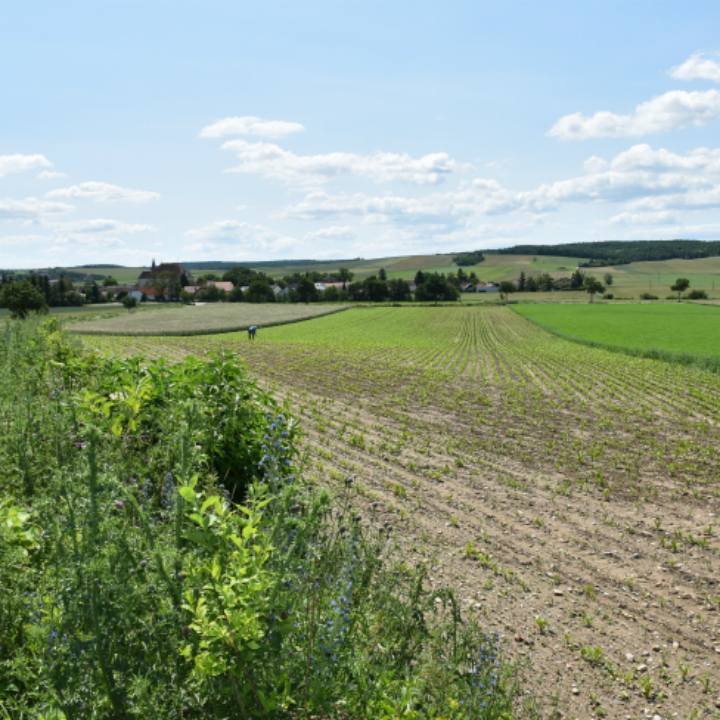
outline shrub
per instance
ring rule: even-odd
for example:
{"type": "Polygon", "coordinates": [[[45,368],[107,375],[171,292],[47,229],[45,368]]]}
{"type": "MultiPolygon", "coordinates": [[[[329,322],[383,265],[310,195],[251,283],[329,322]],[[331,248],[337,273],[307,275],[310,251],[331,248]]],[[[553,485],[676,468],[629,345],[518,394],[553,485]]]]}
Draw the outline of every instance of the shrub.
{"type": "Polygon", "coordinates": [[[686,299],[693,300],[708,299],[707,292],[703,290],[693,289],[683,297],[686,299]]]}
{"type": "Polygon", "coordinates": [[[640,299],[647,300],[655,300],[659,299],[657,295],[652,294],[648,292],[646,292],[639,295],[640,299]]]}

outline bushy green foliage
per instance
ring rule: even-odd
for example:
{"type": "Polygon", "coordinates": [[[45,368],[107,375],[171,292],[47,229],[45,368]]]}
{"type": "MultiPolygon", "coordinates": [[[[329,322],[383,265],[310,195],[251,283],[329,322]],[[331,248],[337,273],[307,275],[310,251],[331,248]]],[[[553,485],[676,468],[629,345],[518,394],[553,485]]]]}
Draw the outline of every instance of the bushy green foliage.
{"type": "Polygon", "coordinates": [[[319,715],[328,718],[496,718],[513,712],[519,692],[515,667],[501,660],[497,640],[461,616],[451,591],[431,592],[425,587],[423,568],[409,568],[394,551],[389,527],[362,520],[352,507],[353,483],[349,477],[338,497],[301,481],[294,473],[295,424],[284,409],[246,377],[243,368],[229,356],[217,355],[171,364],[89,356],[64,336],[53,319],[11,324],[0,340],[0,419],[6,431],[0,438],[0,498],[0,535],[0,703],[6,717],[108,718],[286,718],[319,715]]]}
{"type": "Polygon", "coordinates": [[[481,251],[473,251],[469,252],[461,253],[453,258],[454,263],[459,266],[473,266],[478,264],[486,259],[481,251]]]}
{"type": "Polygon", "coordinates": [[[12,318],[24,319],[31,313],[41,314],[46,313],[48,308],[44,296],[36,287],[27,280],[9,283],[4,285],[0,291],[0,307],[7,308],[10,312],[12,318]]]}

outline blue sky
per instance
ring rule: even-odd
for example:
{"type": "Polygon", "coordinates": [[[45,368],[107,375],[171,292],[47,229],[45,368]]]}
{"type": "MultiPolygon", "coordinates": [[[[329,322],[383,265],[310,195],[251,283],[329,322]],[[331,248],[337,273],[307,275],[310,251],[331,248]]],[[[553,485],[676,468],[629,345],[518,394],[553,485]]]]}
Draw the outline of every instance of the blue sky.
{"type": "Polygon", "coordinates": [[[0,269],[93,263],[146,264],[152,260],[237,260],[373,257],[498,247],[522,243],[556,243],[605,239],[720,238],[720,3],[613,1],[536,2],[364,1],[229,2],[166,0],[25,1],[3,5],[0,35],[0,269]]]}

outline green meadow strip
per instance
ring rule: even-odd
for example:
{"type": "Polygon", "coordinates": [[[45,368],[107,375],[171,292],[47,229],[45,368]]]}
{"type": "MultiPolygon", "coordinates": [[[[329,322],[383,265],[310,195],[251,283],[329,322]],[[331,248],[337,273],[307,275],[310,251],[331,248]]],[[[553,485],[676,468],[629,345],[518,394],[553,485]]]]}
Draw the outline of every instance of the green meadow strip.
{"type": "Polygon", "coordinates": [[[654,348],[636,348],[596,341],[565,333],[552,326],[545,325],[531,318],[522,316],[526,320],[541,329],[561,339],[588,347],[605,350],[633,357],[639,357],[658,360],[668,363],[696,367],[715,373],[720,373],[720,358],[710,356],[682,353],[654,348]]]}

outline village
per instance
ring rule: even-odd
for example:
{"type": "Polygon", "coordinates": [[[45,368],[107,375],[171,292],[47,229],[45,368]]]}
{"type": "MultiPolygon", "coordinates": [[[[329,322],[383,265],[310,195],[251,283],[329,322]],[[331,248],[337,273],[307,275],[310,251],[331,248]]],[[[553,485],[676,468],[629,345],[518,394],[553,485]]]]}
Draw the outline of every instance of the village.
{"type": "MultiPolygon", "coordinates": [[[[465,272],[462,267],[444,274],[419,271],[410,279],[391,277],[382,269],[375,275],[356,280],[353,272],[343,268],[329,273],[311,272],[302,274],[297,272],[280,278],[274,278],[263,272],[236,266],[220,275],[214,272],[193,275],[193,270],[180,263],[157,263],[153,260],[150,269],[141,271],[135,282],[120,282],[111,275],[85,274],[70,270],[37,271],[25,277],[43,293],[49,306],[73,306],[121,302],[128,297],[138,303],[153,302],[181,302],[185,304],[212,302],[277,302],[360,301],[457,300],[461,294],[574,290],[578,285],[573,277],[554,277],[547,273],[526,277],[523,271],[518,278],[501,282],[484,281],[478,278],[475,271],[465,272]],[[422,287],[433,276],[441,292],[430,298],[422,287]]],[[[0,285],[23,278],[18,274],[4,275],[0,279],[0,285]]]]}

